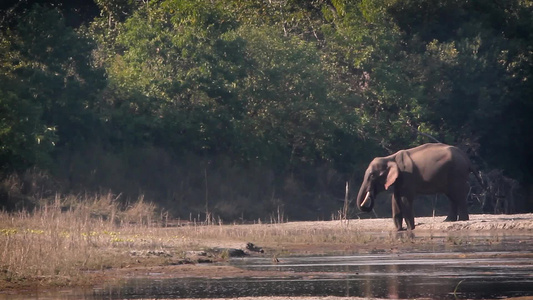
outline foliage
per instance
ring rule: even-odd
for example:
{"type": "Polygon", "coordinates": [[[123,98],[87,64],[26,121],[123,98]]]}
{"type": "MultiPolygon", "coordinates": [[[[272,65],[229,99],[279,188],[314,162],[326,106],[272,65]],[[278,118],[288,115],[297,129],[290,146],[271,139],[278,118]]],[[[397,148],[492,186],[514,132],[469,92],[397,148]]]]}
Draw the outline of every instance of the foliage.
{"type": "Polygon", "coordinates": [[[34,5],[34,8],[21,17],[13,27],[2,32],[2,56],[1,60],[2,78],[1,95],[2,93],[2,153],[3,159],[2,168],[23,168],[41,164],[46,164],[54,145],[63,146],[71,145],[86,139],[95,128],[91,128],[96,121],[90,110],[94,107],[96,91],[102,86],[103,82],[99,72],[91,68],[90,53],[92,49],[89,40],[80,36],[71,28],[66,26],[64,20],[56,10],[34,5]]]}
{"type": "Polygon", "coordinates": [[[265,217],[275,213],[302,218],[324,217],[339,209],[346,180],[354,187],[359,183],[363,169],[372,157],[435,140],[461,146],[484,169],[501,169],[531,191],[533,181],[531,149],[533,145],[532,58],[533,7],[529,1],[513,0],[498,4],[479,0],[465,2],[442,0],[324,0],[302,1],[168,0],[156,1],[98,0],[78,6],[99,8],[99,15],[84,14],[81,21],[72,22],[76,4],[58,1],[47,4],[37,0],[0,7],[5,16],[0,19],[0,166],[6,175],[13,171],[21,172],[36,166],[50,171],[70,192],[111,190],[135,199],[141,194],[171,209],[176,216],[213,212],[231,219],[265,217]]]}

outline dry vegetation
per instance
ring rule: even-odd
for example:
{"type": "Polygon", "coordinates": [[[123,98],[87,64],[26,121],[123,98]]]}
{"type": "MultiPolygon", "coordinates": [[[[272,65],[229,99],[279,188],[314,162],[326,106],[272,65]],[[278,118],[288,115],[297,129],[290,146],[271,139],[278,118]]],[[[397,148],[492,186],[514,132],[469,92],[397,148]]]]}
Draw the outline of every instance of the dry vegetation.
{"type": "MultiPolygon", "coordinates": [[[[81,198],[59,196],[31,211],[11,213],[0,212],[0,287],[19,287],[23,285],[77,285],[92,284],[101,279],[96,271],[136,267],[163,266],[194,263],[193,251],[202,250],[211,253],[207,260],[227,259],[228,255],[225,251],[208,251],[214,248],[244,248],[248,241],[264,247],[267,255],[313,254],[337,251],[373,251],[378,247],[387,248],[404,246],[409,247],[414,242],[409,235],[397,235],[392,229],[391,219],[308,222],[238,225],[206,225],[182,222],[171,227],[164,227],[166,221],[154,205],[141,199],[130,205],[121,205],[112,194],[81,198]]],[[[452,239],[441,236],[437,238],[432,232],[452,231],[464,229],[483,230],[482,226],[489,229],[514,229],[529,232],[533,229],[532,215],[505,218],[486,222],[491,216],[474,216],[471,221],[451,224],[432,218],[418,218],[417,243],[457,243],[458,239],[452,239]]]]}
{"type": "Polygon", "coordinates": [[[23,211],[14,213],[0,212],[0,280],[5,283],[38,282],[46,284],[81,284],[87,270],[98,270],[107,268],[124,266],[128,261],[127,256],[121,251],[134,245],[151,248],[160,244],[152,240],[138,238],[137,230],[145,230],[154,218],[155,206],[140,200],[124,209],[111,194],[84,199],[77,199],[73,197],[62,198],[58,196],[50,203],[42,203],[40,207],[32,211],[23,211]]]}
{"type": "MultiPolygon", "coordinates": [[[[242,248],[247,241],[270,245],[293,243],[353,243],[360,239],[357,234],[343,234],[348,228],[287,228],[284,224],[254,225],[224,225],[180,224],[176,227],[162,227],[162,216],[157,214],[155,205],[141,200],[123,208],[112,194],[83,199],[68,197],[62,198],[58,196],[50,203],[42,203],[40,207],[32,211],[23,211],[14,213],[0,212],[0,281],[5,285],[18,285],[30,282],[48,285],[90,284],[91,271],[126,267],[139,264],[141,257],[143,265],[160,265],[185,263],[187,258],[187,251],[204,250],[216,247],[229,248],[242,248]]],[[[221,252],[216,259],[224,259],[228,255],[221,252]]]]}

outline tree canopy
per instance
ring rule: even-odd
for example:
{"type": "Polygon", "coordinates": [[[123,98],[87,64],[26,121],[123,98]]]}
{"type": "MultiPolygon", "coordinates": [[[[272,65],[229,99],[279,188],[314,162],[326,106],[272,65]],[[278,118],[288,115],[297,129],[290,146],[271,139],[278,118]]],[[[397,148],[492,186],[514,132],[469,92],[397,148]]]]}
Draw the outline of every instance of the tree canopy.
{"type": "Polygon", "coordinates": [[[498,169],[524,186],[523,209],[530,209],[533,202],[533,118],[533,3],[528,0],[491,1],[411,0],[320,0],[308,1],[286,0],[156,0],[31,1],[7,2],[0,7],[0,163],[4,177],[37,167],[48,172],[61,183],[62,192],[83,192],[107,189],[133,198],[143,193],[178,216],[211,212],[226,219],[264,218],[283,209],[291,218],[327,218],[339,208],[346,180],[356,187],[370,158],[436,140],[463,148],[482,170],[498,169]]]}

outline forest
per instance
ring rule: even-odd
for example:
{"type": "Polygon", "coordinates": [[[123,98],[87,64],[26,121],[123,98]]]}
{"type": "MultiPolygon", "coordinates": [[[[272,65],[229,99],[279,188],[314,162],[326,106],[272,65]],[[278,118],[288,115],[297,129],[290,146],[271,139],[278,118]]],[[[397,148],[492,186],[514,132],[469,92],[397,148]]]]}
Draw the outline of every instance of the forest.
{"type": "MultiPolygon", "coordinates": [[[[349,183],[348,199],[354,198],[370,159],[429,142],[437,141],[457,146],[467,153],[481,173],[487,189],[472,188],[470,212],[508,213],[533,211],[533,1],[529,0],[154,0],[11,0],[0,3],[0,208],[4,210],[32,209],[48,200],[61,198],[66,210],[70,199],[110,193],[125,205],[138,200],[152,202],[173,218],[235,222],[332,219],[340,213],[349,183]]],[[[429,213],[435,203],[420,200],[418,215],[429,213]]],[[[376,210],[375,215],[390,216],[376,210]]],[[[360,216],[355,209],[350,217],[360,216]]]]}

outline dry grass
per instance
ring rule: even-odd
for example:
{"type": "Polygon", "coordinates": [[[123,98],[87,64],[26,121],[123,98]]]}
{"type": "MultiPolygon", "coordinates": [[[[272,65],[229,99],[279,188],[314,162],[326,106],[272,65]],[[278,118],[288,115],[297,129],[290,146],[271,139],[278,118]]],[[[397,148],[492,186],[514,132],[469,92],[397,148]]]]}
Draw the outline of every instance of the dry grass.
{"type": "Polygon", "coordinates": [[[162,227],[162,214],[157,214],[157,207],[141,198],[130,205],[124,206],[111,194],[89,197],[57,196],[51,201],[41,201],[39,208],[32,211],[9,212],[0,212],[0,282],[14,284],[25,282],[36,282],[47,285],[57,285],[82,284],[90,271],[125,267],[141,263],[145,266],[178,263],[188,250],[203,250],[212,247],[242,248],[249,241],[262,246],[267,245],[343,243],[365,242],[368,236],[359,235],[346,226],[318,228],[312,226],[292,228],[279,223],[273,224],[239,225],[204,225],[188,224],[184,226],[167,228],[162,227]]]}
{"type": "Polygon", "coordinates": [[[0,280],[6,282],[39,281],[43,283],[68,284],[83,277],[87,270],[97,270],[114,267],[121,267],[132,260],[123,250],[135,245],[148,244],[147,247],[154,247],[154,241],[142,240],[135,240],[139,230],[146,230],[150,225],[155,214],[155,205],[140,200],[130,206],[123,208],[111,194],[92,197],[76,198],[71,196],[63,198],[57,196],[49,203],[42,203],[38,209],[13,213],[0,212],[0,280]]]}
{"type": "MultiPolygon", "coordinates": [[[[130,267],[165,265],[182,263],[190,250],[205,250],[212,247],[231,248],[243,248],[248,241],[267,249],[267,255],[291,254],[293,248],[297,254],[310,253],[321,253],[320,249],[332,249],[353,251],[357,248],[369,250],[378,245],[389,249],[400,244],[408,245],[414,241],[408,234],[397,235],[392,229],[391,219],[357,220],[347,220],[240,225],[202,225],[187,223],[174,227],[164,227],[163,214],[157,212],[157,207],[141,198],[129,205],[123,205],[111,194],[89,197],[57,196],[51,201],[43,201],[36,210],[9,213],[0,211],[0,286],[17,286],[23,283],[37,283],[47,285],[74,285],[91,284],[91,271],[130,267]]],[[[432,218],[418,218],[422,223],[415,232],[419,244],[425,239],[430,243],[446,243],[453,245],[455,240],[447,240],[443,234],[438,241],[434,236],[435,230],[442,232],[472,228],[478,230],[487,229],[519,229],[525,232],[533,231],[533,218],[529,215],[518,215],[513,219],[502,217],[486,222],[491,216],[474,216],[471,221],[446,224],[432,218]]]]}
{"type": "Polygon", "coordinates": [[[350,227],[344,226],[337,221],[335,226],[290,226],[291,223],[284,223],[245,225],[202,226],[194,227],[194,238],[202,240],[206,243],[213,240],[223,242],[231,243],[232,241],[236,243],[244,241],[250,241],[262,245],[317,244],[331,243],[340,244],[344,244],[363,243],[367,240],[374,238],[350,227]]]}

